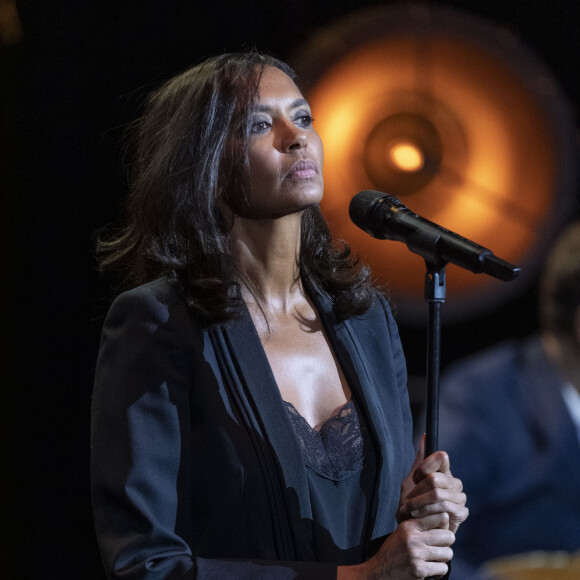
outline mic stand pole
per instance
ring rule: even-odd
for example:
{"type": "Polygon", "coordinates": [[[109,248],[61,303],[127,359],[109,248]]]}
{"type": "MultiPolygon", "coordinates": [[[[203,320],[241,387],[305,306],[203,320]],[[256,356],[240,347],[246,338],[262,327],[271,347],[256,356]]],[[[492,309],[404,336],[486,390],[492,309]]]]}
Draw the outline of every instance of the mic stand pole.
{"type": "Polygon", "coordinates": [[[425,278],[424,296],[429,305],[429,316],[427,346],[426,400],[426,444],[425,455],[428,456],[438,449],[439,392],[439,380],[441,345],[441,329],[440,314],[441,304],[445,302],[446,294],[445,269],[447,262],[436,264],[426,260],[427,272],[425,278]]]}
{"type": "MultiPolygon", "coordinates": [[[[427,350],[426,397],[426,440],[425,457],[438,450],[439,389],[439,383],[441,332],[440,314],[441,304],[445,302],[446,294],[445,268],[446,262],[435,264],[425,259],[426,269],[424,296],[429,305],[429,318],[428,327],[427,350]]],[[[426,580],[435,580],[435,577],[430,577],[426,580]]]]}

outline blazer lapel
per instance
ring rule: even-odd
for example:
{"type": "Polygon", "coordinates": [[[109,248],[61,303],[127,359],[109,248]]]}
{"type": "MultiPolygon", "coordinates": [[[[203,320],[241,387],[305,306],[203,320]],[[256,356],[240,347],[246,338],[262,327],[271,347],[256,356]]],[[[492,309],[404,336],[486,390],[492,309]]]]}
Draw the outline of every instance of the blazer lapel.
{"type": "Polygon", "coordinates": [[[246,422],[259,435],[254,442],[255,450],[259,454],[264,476],[270,491],[270,500],[276,528],[280,528],[281,559],[313,559],[311,544],[312,536],[312,514],[305,469],[301,451],[295,437],[275,379],[259,337],[250,315],[247,309],[241,319],[214,329],[214,341],[222,353],[229,376],[229,387],[246,422]]]}
{"type": "MultiPolygon", "coordinates": [[[[378,484],[375,488],[369,516],[369,541],[385,534],[385,528],[394,517],[399,497],[399,486],[392,483],[396,476],[392,466],[399,464],[404,470],[407,457],[397,456],[398,450],[404,447],[402,441],[392,441],[389,425],[397,425],[400,419],[390,420],[389,416],[396,406],[381,400],[375,379],[368,370],[372,368],[368,361],[361,343],[351,320],[343,321],[337,318],[329,301],[320,295],[312,293],[311,297],[316,303],[328,336],[347,380],[358,402],[374,440],[377,465],[377,478],[378,484]]],[[[391,370],[386,364],[383,369],[384,375],[388,375],[391,370]]],[[[396,382],[396,378],[392,376],[390,380],[396,382]]],[[[369,321],[364,321],[365,328],[369,321]]]]}

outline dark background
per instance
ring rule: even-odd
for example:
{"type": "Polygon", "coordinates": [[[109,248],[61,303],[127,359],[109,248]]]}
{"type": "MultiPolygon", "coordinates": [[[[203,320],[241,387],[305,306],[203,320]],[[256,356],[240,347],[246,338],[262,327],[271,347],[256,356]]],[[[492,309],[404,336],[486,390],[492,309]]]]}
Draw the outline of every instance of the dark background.
{"type": "MultiPolygon", "coordinates": [[[[0,356],[2,367],[0,434],[1,445],[0,492],[0,579],[103,579],[92,526],[88,480],[90,395],[100,328],[113,290],[97,273],[93,256],[94,231],[117,220],[126,190],[119,143],[123,127],[136,116],[144,94],[165,79],[208,55],[255,46],[285,59],[313,32],[355,9],[377,3],[342,0],[302,0],[271,2],[156,0],[99,1],[95,0],[16,2],[24,36],[17,44],[0,44],[0,234],[2,269],[0,356]]],[[[577,112],[580,99],[579,45],[580,3],[576,0],[467,0],[444,3],[483,16],[514,31],[525,44],[544,60],[577,112]]],[[[501,338],[526,334],[536,328],[534,280],[520,295],[491,314],[448,326],[443,330],[443,365],[501,338]]],[[[424,365],[425,329],[400,327],[411,374],[421,375],[424,365]]]]}

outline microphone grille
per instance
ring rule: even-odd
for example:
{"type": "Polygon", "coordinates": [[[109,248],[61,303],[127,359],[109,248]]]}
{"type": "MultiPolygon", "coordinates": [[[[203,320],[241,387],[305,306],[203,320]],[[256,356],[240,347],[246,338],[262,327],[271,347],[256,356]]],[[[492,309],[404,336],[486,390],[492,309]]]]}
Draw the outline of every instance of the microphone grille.
{"type": "Polygon", "coordinates": [[[363,190],[356,194],[351,200],[349,207],[349,215],[354,224],[363,230],[367,230],[368,224],[368,215],[374,206],[385,194],[379,191],[367,190],[363,190]]]}

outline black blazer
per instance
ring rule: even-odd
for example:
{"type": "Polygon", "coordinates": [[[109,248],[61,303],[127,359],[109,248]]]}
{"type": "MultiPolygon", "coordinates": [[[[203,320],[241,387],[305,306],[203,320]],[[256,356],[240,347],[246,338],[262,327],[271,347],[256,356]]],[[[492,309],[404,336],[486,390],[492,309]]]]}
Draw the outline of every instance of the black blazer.
{"type": "MultiPolygon", "coordinates": [[[[110,578],[336,578],[336,564],[316,562],[311,543],[314,530],[303,459],[267,359],[249,313],[234,322],[206,327],[194,320],[177,290],[162,278],[120,295],[114,302],[105,321],[97,367],[92,410],[92,493],[96,530],[105,566],[110,578]]],[[[347,320],[337,319],[327,298],[312,296],[345,376],[365,416],[379,454],[378,475],[369,521],[368,544],[394,530],[401,481],[408,472],[413,460],[411,416],[406,385],[406,366],[396,326],[386,301],[379,295],[366,315],[347,320]]]]}

